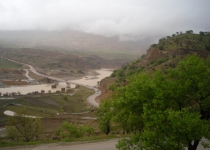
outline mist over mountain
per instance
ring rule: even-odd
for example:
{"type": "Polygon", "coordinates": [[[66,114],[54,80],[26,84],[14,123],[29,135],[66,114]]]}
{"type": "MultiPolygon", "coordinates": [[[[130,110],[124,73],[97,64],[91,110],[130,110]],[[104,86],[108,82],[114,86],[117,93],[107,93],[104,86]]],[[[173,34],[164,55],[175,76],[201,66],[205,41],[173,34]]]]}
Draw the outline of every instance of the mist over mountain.
{"type": "Polygon", "coordinates": [[[16,1],[0,0],[0,44],[2,47],[23,48],[29,48],[53,50],[57,50],[74,51],[86,53],[86,51],[97,51],[97,55],[101,52],[109,52],[134,53],[134,55],[139,56],[147,51],[150,44],[157,43],[159,39],[177,32],[184,32],[187,30],[193,30],[195,34],[201,31],[209,31],[210,14],[209,1],[186,0],[184,1],[179,0],[173,1],[161,0],[157,1],[147,0],[108,0],[104,1],[100,0],[70,0],[64,0],[60,1],[56,0],[45,1],[39,0],[20,0],[16,1]]]}
{"type": "Polygon", "coordinates": [[[136,41],[125,41],[119,40],[119,36],[108,37],[77,31],[70,30],[56,31],[27,30],[29,31],[24,30],[26,31],[0,31],[0,44],[2,47],[21,48],[35,48],[53,50],[67,50],[79,51],[83,50],[88,51],[118,51],[125,52],[125,51],[133,53],[138,53],[139,55],[144,54],[149,45],[155,41],[153,40],[148,38],[141,41],[140,40],[136,41]]]}
{"type": "Polygon", "coordinates": [[[45,1],[41,0],[20,0],[16,1],[0,0],[0,30],[8,31],[23,30],[42,30],[46,31],[71,30],[75,30],[98,35],[102,35],[108,37],[118,37],[120,41],[140,41],[144,42],[151,38],[157,41],[161,36],[170,35],[175,32],[180,31],[192,30],[197,33],[200,31],[209,31],[210,13],[209,4],[210,6],[210,1],[206,0],[201,1],[195,0],[178,0],[174,1],[162,0],[155,1],[151,0],[105,0],[107,1],[99,0],[64,0],[60,1],[56,0],[45,1]]]}

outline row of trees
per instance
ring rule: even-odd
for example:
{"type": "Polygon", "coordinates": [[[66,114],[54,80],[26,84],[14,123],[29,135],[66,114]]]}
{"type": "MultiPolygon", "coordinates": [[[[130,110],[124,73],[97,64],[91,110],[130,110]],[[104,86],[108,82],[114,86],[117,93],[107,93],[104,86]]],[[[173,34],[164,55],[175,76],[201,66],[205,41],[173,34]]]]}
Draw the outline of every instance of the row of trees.
{"type": "MultiPolygon", "coordinates": [[[[176,32],[176,34],[172,34],[172,36],[167,36],[163,38],[159,39],[159,44],[152,44],[149,49],[157,47],[159,50],[163,50],[164,48],[164,41],[171,38],[176,36],[180,34],[183,34],[181,31],[180,32],[176,32]]],[[[210,36],[210,32],[205,31],[207,32],[201,31],[199,32],[200,36],[209,36],[210,36]]],[[[186,34],[193,34],[193,30],[189,30],[184,33],[186,34]]],[[[202,41],[202,37],[200,37],[199,40],[200,41],[202,41]]]]}
{"type": "Polygon", "coordinates": [[[209,36],[210,34],[210,32],[205,31],[207,32],[201,31],[198,33],[202,36],[209,36]]]}
{"type": "MultiPolygon", "coordinates": [[[[176,32],[176,34],[172,34],[172,36],[167,36],[163,38],[159,39],[159,43],[160,43],[166,40],[166,39],[170,39],[171,37],[175,37],[176,35],[183,34],[181,30],[180,32],[176,32]]],[[[189,30],[184,33],[188,34],[193,34],[193,30],[189,30]]],[[[152,48],[153,48],[157,46],[159,44],[153,44],[149,47],[152,48]]],[[[163,45],[159,45],[158,49],[159,48],[161,50],[165,49],[164,48],[163,45]]]]}
{"type": "MultiPolygon", "coordinates": [[[[210,125],[209,121],[210,117],[210,57],[205,60],[195,55],[192,55],[180,62],[177,68],[169,70],[167,74],[164,74],[160,71],[156,71],[155,74],[151,75],[144,73],[136,74],[127,79],[129,84],[121,87],[116,87],[112,95],[100,105],[99,114],[99,122],[101,128],[107,135],[113,127],[118,127],[125,133],[133,132],[133,136],[129,139],[123,139],[118,143],[117,148],[121,150],[132,150],[136,149],[143,150],[184,150],[186,146],[190,150],[196,150],[202,138],[210,139],[210,134],[209,129],[210,125]]],[[[203,143],[204,146],[208,146],[207,143],[203,143]]]]}

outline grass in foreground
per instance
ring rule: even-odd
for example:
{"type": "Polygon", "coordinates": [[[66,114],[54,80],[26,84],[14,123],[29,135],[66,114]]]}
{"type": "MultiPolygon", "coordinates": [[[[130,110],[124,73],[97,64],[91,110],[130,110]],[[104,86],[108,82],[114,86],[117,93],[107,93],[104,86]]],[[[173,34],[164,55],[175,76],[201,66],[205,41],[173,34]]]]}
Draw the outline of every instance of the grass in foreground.
{"type": "Polygon", "coordinates": [[[79,143],[83,143],[96,142],[108,140],[114,139],[121,138],[129,137],[129,135],[102,135],[98,136],[94,136],[79,138],[70,139],[62,140],[53,140],[39,141],[23,142],[13,142],[5,140],[0,141],[0,148],[8,147],[23,146],[29,146],[34,145],[34,146],[42,144],[48,144],[53,143],[62,142],[62,144],[72,144],[70,143],[74,144],[78,142],[79,143]]]}

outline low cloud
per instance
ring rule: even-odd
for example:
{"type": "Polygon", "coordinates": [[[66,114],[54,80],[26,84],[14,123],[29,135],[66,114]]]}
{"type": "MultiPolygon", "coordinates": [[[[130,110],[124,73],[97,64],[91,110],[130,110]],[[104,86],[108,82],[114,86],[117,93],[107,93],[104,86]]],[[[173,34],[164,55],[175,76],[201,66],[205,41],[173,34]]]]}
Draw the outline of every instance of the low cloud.
{"type": "Polygon", "coordinates": [[[195,32],[204,31],[210,31],[209,21],[210,22],[210,1],[186,0],[185,1],[179,0],[174,1],[162,0],[155,1],[151,0],[96,0],[61,0],[63,1],[53,0],[0,0],[0,30],[37,30],[35,29],[44,30],[78,30],[90,33],[108,36],[119,36],[121,40],[139,40],[151,37],[158,37],[172,34],[178,31],[185,31],[191,29],[195,32]]]}

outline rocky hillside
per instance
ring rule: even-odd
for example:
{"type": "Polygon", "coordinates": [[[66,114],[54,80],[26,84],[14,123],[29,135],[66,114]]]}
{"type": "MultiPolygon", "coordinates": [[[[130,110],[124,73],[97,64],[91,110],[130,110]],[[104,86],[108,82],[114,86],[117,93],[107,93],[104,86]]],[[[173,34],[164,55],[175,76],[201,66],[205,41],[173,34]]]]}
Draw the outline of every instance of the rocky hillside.
{"type": "Polygon", "coordinates": [[[181,55],[185,55],[189,53],[198,53],[202,55],[202,53],[206,54],[207,53],[210,51],[210,33],[208,32],[202,32],[201,30],[200,34],[193,34],[192,30],[189,30],[184,34],[177,32],[177,34],[172,34],[172,36],[167,36],[164,38],[159,39],[159,43],[157,44],[152,44],[148,50],[146,57],[146,59],[157,59],[168,55],[175,56],[181,55]]]}
{"type": "Polygon", "coordinates": [[[204,58],[209,56],[210,52],[210,33],[208,32],[200,32],[200,34],[193,34],[191,30],[185,32],[180,34],[181,33],[174,34],[171,36],[166,36],[166,38],[162,38],[160,39],[158,44],[152,44],[147,51],[148,52],[144,55],[143,55],[138,59],[128,64],[123,66],[120,70],[115,70],[109,79],[105,79],[105,80],[101,82],[101,88],[104,93],[103,97],[109,93],[111,89],[115,87],[113,86],[121,86],[127,84],[127,78],[132,75],[139,72],[146,72],[151,74],[156,70],[162,70],[163,72],[167,72],[167,69],[176,67],[179,61],[189,54],[196,54],[204,58]]]}

